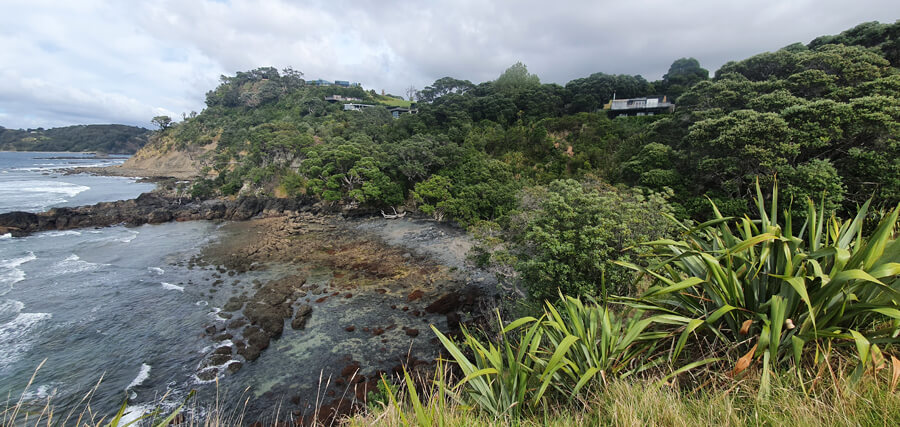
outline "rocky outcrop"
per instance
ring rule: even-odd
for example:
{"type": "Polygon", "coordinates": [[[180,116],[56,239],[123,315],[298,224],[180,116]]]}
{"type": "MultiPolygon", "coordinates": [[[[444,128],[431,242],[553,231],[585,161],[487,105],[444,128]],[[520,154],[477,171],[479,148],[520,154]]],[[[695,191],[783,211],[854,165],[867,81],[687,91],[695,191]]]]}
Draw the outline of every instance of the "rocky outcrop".
{"type": "Polygon", "coordinates": [[[242,197],[232,200],[211,199],[205,200],[164,196],[154,193],[144,193],[135,199],[122,201],[102,202],[94,205],[71,208],[55,208],[43,213],[13,212],[0,214],[0,234],[10,233],[14,236],[21,236],[40,231],[116,225],[117,224],[135,225],[163,223],[168,221],[209,220],[245,220],[261,214],[280,214],[285,212],[316,211],[313,200],[308,198],[288,199],[252,197],[242,197]]]}

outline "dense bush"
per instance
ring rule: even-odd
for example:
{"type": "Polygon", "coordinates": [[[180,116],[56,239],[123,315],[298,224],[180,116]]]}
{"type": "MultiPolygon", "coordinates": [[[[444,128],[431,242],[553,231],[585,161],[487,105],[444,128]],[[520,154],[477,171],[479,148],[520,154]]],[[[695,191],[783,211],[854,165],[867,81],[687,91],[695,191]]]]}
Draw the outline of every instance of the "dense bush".
{"type": "MultiPolygon", "coordinates": [[[[753,360],[762,360],[762,392],[768,392],[770,370],[806,362],[821,363],[831,349],[851,347],[858,358],[858,376],[870,360],[883,361],[882,349],[899,344],[900,324],[900,244],[896,239],[900,206],[888,211],[872,234],[863,235],[869,201],[862,206],[853,220],[842,221],[826,214],[826,207],[808,200],[805,222],[798,227],[787,212],[779,219],[777,201],[768,209],[757,184],[757,208],[760,216],[752,221],[748,216],[738,220],[716,214],[715,218],[696,227],[683,226],[684,240],[667,240],[643,243],[653,249],[658,261],[646,268],[625,262],[618,263],[641,272],[655,282],[638,300],[641,308],[658,307],[658,311],[681,315],[690,319],[671,355],[675,360],[692,332],[704,330],[740,350],[741,357],[735,369],[738,374],[753,360]]],[[[771,197],[777,200],[777,189],[771,197]]]]}
{"type": "Polygon", "coordinates": [[[425,181],[417,183],[412,194],[422,211],[430,214],[437,218],[441,218],[446,215],[464,225],[471,224],[478,220],[500,220],[515,208],[517,202],[516,195],[520,185],[514,177],[508,165],[500,161],[491,159],[479,153],[470,153],[457,167],[441,171],[425,181]]]}
{"type": "Polygon", "coordinates": [[[610,293],[626,294],[634,290],[628,288],[631,276],[628,270],[613,262],[617,260],[636,260],[635,256],[642,250],[631,249],[639,243],[667,237],[674,228],[661,214],[671,211],[663,196],[652,193],[645,195],[638,191],[620,191],[609,187],[585,185],[573,180],[556,180],[549,185],[524,227],[524,261],[519,265],[524,283],[533,298],[541,299],[554,295],[560,290],[567,295],[599,295],[604,278],[610,293]]]}

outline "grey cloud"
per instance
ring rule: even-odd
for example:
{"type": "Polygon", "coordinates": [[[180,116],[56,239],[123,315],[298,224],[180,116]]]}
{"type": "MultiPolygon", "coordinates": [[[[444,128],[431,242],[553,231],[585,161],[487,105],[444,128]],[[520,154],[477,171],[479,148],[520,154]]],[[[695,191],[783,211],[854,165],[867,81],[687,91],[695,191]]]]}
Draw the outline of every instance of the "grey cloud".
{"type": "Polygon", "coordinates": [[[41,0],[27,1],[7,0],[0,22],[0,73],[18,77],[0,85],[0,125],[121,121],[146,125],[152,111],[184,112],[203,109],[203,94],[215,85],[219,75],[261,66],[294,67],[310,78],[342,79],[362,82],[365,87],[400,94],[411,84],[420,88],[441,77],[450,76],[479,82],[496,78],[508,65],[521,60],[545,82],[564,83],[597,72],[640,74],[651,80],[659,78],[675,58],[694,56],[711,72],[726,62],[828,34],[834,34],[865,21],[891,22],[897,18],[895,0],[857,1],[849,8],[846,1],[778,0],[737,1],[701,0],[682,2],[652,0],[642,1],[430,1],[363,2],[342,0],[297,2],[284,0],[179,1],[173,0],[139,1],[88,0],[71,4],[41,0]],[[43,86],[22,85],[23,78],[42,82],[43,86]]]}

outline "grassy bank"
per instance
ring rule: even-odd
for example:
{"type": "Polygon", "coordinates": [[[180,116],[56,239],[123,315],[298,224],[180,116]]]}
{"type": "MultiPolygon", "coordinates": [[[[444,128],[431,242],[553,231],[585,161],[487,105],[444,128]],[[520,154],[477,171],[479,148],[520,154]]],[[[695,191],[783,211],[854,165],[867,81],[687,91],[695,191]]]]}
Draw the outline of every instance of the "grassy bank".
{"type": "Polygon", "coordinates": [[[423,416],[418,415],[405,392],[403,400],[395,405],[389,404],[349,419],[346,423],[353,426],[384,425],[504,426],[581,425],[651,426],[708,426],[783,425],[806,426],[841,425],[851,426],[900,425],[900,395],[891,389],[889,374],[884,372],[857,382],[843,376],[833,378],[823,377],[802,381],[789,373],[776,378],[771,396],[757,400],[758,381],[750,379],[694,390],[666,386],[658,387],[649,380],[624,380],[611,383],[601,392],[594,392],[584,398],[551,404],[534,414],[518,417],[494,417],[457,403],[458,394],[450,393],[444,404],[438,404],[438,396],[429,396],[425,401],[423,416]]]}

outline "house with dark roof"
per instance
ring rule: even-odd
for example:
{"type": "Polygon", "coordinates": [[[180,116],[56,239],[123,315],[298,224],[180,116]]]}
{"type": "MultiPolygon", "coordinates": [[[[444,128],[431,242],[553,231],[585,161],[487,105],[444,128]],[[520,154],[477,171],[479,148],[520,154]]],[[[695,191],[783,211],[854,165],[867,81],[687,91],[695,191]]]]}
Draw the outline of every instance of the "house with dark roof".
{"type": "Polygon", "coordinates": [[[624,99],[614,99],[604,105],[604,110],[607,110],[610,117],[638,116],[649,116],[666,113],[670,113],[674,110],[675,104],[668,102],[666,96],[648,96],[648,97],[624,99]]]}

